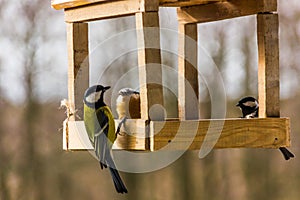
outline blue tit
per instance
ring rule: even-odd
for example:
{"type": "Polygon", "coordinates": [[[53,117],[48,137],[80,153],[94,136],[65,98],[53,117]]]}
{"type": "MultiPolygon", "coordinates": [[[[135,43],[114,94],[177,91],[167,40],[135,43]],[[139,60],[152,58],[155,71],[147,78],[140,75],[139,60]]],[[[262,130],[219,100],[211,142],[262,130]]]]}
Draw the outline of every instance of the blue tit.
{"type": "MultiPolygon", "coordinates": [[[[238,108],[239,106],[242,112],[243,116],[242,118],[257,118],[258,116],[259,104],[257,100],[253,97],[243,97],[236,105],[238,108]]],[[[288,149],[284,147],[280,147],[279,149],[283,155],[285,159],[285,160],[289,160],[289,159],[294,157],[293,153],[291,153],[288,149]]]]}
{"type": "Polygon", "coordinates": [[[133,89],[129,88],[124,88],[120,90],[118,94],[119,95],[116,101],[116,109],[118,116],[119,119],[121,120],[125,118],[132,119],[137,119],[141,118],[140,103],[140,93],[137,91],[133,89]]]}
{"type": "Polygon", "coordinates": [[[113,116],[111,111],[109,107],[105,104],[104,99],[104,92],[110,88],[110,86],[105,87],[101,85],[94,85],[86,90],[84,96],[84,122],[87,133],[90,140],[94,148],[95,153],[100,163],[101,169],[109,167],[108,168],[110,172],[116,189],[118,193],[126,193],[128,192],[121,178],[113,160],[111,152],[112,146],[117,137],[117,133],[115,131],[115,125],[113,116]]]}

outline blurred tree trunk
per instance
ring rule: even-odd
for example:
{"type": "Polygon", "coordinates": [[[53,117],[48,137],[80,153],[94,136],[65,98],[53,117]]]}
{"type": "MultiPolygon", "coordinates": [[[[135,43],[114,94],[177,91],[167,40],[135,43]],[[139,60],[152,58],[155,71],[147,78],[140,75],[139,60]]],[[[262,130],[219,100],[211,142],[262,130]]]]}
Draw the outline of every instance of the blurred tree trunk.
{"type": "Polygon", "coordinates": [[[22,47],[22,63],[24,83],[23,87],[25,94],[24,112],[22,121],[23,131],[23,141],[18,153],[22,154],[22,163],[19,169],[19,174],[21,178],[21,183],[20,192],[18,195],[19,198],[36,199],[44,200],[46,197],[45,192],[44,167],[39,153],[40,151],[38,142],[40,137],[42,137],[41,133],[43,132],[42,127],[39,127],[40,114],[36,96],[34,94],[36,74],[38,70],[38,61],[36,56],[39,46],[43,40],[43,34],[39,32],[40,24],[40,19],[38,14],[48,3],[44,1],[24,1],[20,3],[20,12],[22,13],[21,18],[26,24],[22,33],[15,38],[16,45],[22,47]]]}
{"type": "MultiPolygon", "coordinates": [[[[2,123],[6,120],[4,119],[5,115],[5,112],[3,112],[4,108],[4,98],[3,100],[2,95],[1,86],[0,89],[0,109],[2,112],[0,116],[0,199],[7,200],[11,200],[10,195],[8,183],[9,168],[10,162],[8,158],[9,158],[9,154],[8,156],[7,151],[5,148],[6,146],[3,141],[5,132],[4,129],[4,123],[2,123]]],[[[1,76],[1,61],[0,59],[0,78],[1,76]]]]}
{"type": "MultiPolygon", "coordinates": [[[[10,200],[12,198],[10,198],[8,182],[9,167],[9,161],[8,156],[5,149],[5,145],[3,143],[4,135],[5,133],[4,128],[4,124],[5,118],[4,120],[5,115],[3,112],[5,106],[4,104],[4,100],[2,92],[2,88],[0,86],[0,109],[2,112],[0,116],[0,199],[10,200]]],[[[3,11],[6,7],[7,1],[5,0],[1,2],[0,11],[0,18],[2,17],[2,13],[3,11]]],[[[0,59],[0,81],[2,78],[2,71],[3,67],[1,57],[0,59]]],[[[2,30],[1,29],[0,32],[0,36],[2,32],[2,30]]]]}

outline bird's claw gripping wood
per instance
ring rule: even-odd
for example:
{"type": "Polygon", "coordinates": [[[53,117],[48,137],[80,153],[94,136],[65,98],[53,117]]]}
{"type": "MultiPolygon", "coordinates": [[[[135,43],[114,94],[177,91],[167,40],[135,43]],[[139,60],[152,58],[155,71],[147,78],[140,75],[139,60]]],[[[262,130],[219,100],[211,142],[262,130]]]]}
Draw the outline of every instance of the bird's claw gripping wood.
{"type": "Polygon", "coordinates": [[[122,125],[124,125],[127,119],[127,117],[124,117],[120,122],[117,128],[116,135],[125,136],[125,134],[121,134],[120,131],[122,125]]]}

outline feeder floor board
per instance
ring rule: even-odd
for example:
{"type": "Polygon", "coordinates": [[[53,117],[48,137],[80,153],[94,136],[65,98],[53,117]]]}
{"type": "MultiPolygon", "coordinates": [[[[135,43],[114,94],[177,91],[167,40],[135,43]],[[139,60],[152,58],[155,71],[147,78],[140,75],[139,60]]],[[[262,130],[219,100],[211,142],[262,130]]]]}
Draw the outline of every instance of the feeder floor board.
{"type": "MultiPolygon", "coordinates": [[[[121,135],[119,135],[112,149],[137,150],[148,150],[152,151],[161,150],[199,150],[204,142],[208,145],[212,145],[216,148],[273,148],[286,147],[290,146],[290,122],[289,118],[257,118],[255,119],[242,119],[208,120],[193,120],[181,121],[177,120],[165,121],[146,121],[141,119],[133,120],[127,120],[124,127],[121,128],[121,135]]],[[[64,150],[91,150],[93,148],[87,136],[83,121],[70,121],[64,123],[64,142],[63,146],[64,150]]],[[[120,120],[115,120],[117,126],[120,120]]]]}

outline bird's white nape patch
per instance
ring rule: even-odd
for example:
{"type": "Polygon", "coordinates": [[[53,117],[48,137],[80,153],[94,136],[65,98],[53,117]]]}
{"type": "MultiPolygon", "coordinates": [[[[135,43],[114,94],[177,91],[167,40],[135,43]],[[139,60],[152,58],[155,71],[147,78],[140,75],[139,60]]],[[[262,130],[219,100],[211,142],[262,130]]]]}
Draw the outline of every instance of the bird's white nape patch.
{"type": "Polygon", "coordinates": [[[252,101],[249,101],[242,103],[244,106],[253,107],[257,107],[258,105],[258,104],[255,100],[254,102],[252,101]]]}
{"type": "Polygon", "coordinates": [[[94,92],[89,95],[86,97],[86,101],[89,103],[94,103],[98,101],[100,99],[101,91],[97,92],[94,92]]]}

